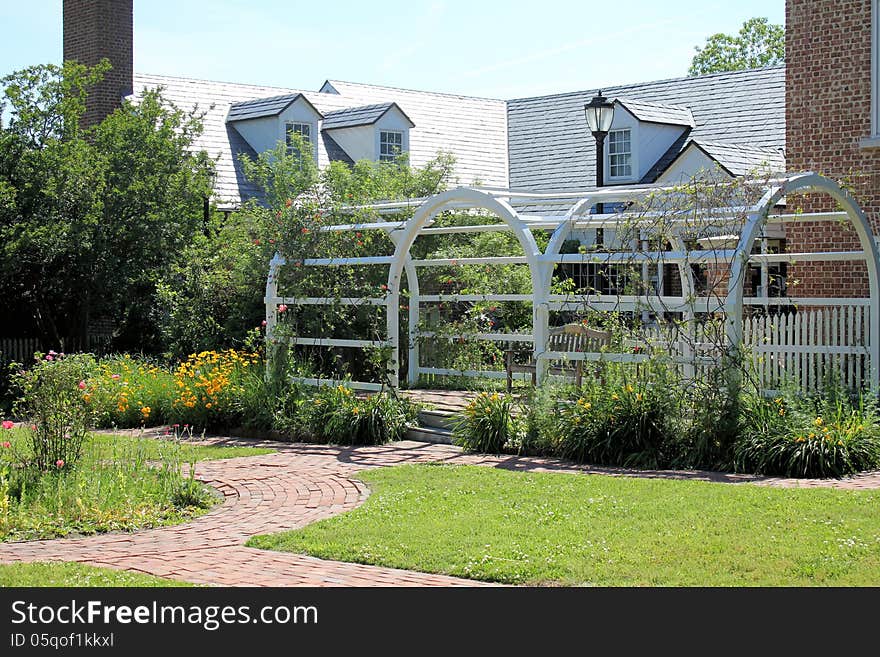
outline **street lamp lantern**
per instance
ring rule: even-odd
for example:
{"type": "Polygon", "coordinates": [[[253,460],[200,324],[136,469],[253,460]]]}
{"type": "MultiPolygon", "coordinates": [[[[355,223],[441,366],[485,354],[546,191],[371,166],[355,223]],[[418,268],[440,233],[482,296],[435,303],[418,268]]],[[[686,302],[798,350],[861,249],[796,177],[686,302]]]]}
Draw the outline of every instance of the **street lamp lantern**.
{"type": "Polygon", "coordinates": [[[598,139],[597,133],[602,133],[602,139],[607,134],[611,127],[613,121],[614,109],[614,102],[609,102],[600,89],[598,93],[584,108],[587,122],[591,132],[598,139]]]}
{"type": "MultiPolygon", "coordinates": [[[[598,94],[592,98],[590,102],[584,106],[585,115],[590,130],[596,142],[596,187],[604,187],[604,141],[612,126],[614,113],[614,103],[609,101],[599,89],[598,94]]],[[[601,215],[604,211],[604,204],[598,203],[595,210],[601,215]]],[[[601,229],[597,229],[597,245],[601,240],[601,229]]]]}

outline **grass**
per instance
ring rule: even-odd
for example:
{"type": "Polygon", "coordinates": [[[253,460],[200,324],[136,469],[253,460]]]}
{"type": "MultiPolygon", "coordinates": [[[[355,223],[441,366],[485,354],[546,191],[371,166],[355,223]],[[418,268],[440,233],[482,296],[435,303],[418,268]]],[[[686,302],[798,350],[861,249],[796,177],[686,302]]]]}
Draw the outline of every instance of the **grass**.
{"type": "Polygon", "coordinates": [[[74,562],[54,562],[52,563],[25,563],[0,565],[0,587],[188,587],[193,585],[188,583],[156,577],[139,573],[90,566],[74,562]]]}
{"type": "Polygon", "coordinates": [[[507,583],[618,586],[877,586],[880,582],[880,491],[778,488],[685,481],[569,474],[521,473],[470,466],[408,465],[365,472],[360,475],[374,492],[361,508],[298,530],[250,539],[248,546],[303,553],[329,559],[372,564],[507,583]]]}
{"type": "Polygon", "coordinates": [[[220,447],[193,445],[178,441],[94,434],[87,439],[81,459],[73,469],[66,464],[57,471],[43,473],[16,465],[28,457],[28,430],[3,431],[3,439],[13,443],[0,454],[0,541],[15,541],[41,539],[115,531],[125,531],[180,523],[204,513],[219,500],[218,496],[191,476],[183,474],[188,466],[201,460],[263,454],[273,450],[242,447],[220,447]],[[9,460],[10,453],[16,455],[16,459],[9,460]]]}

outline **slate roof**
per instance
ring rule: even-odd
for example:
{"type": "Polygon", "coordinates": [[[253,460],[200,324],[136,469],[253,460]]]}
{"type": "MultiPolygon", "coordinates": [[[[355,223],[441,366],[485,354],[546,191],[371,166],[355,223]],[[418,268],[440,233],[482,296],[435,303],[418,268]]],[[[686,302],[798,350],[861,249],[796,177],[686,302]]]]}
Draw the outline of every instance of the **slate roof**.
{"type": "MultiPolygon", "coordinates": [[[[252,107],[267,99],[289,98],[301,95],[324,116],[335,111],[369,105],[396,103],[416,125],[410,132],[410,162],[419,167],[436,156],[439,150],[451,152],[456,156],[455,174],[461,184],[473,184],[475,180],[488,185],[507,187],[507,107],[505,101],[339,82],[334,82],[338,87],[322,92],[144,74],[134,74],[134,92],[137,96],[147,88],[163,87],[165,98],[184,110],[197,109],[205,113],[203,134],[194,144],[194,149],[203,149],[216,159],[215,200],[220,208],[229,209],[239,206],[246,199],[258,196],[258,191],[244,179],[238,159],[240,153],[253,154],[253,150],[226,119],[232,105],[245,103],[252,107]]],[[[350,158],[332,138],[322,132],[318,145],[318,163],[321,167],[337,159],[350,162],[350,158]]]]}
{"type": "Polygon", "coordinates": [[[393,107],[397,108],[409,122],[411,128],[415,126],[402,110],[395,103],[390,102],[343,109],[329,112],[324,116],[323,129],[328,130],[374,124],[393,107]]]}
{"type": "Polygon", "coordinates": [[[696,124],[690,109],[686,107],[680,107],[639,101],[626,98],[615,98],[616,102],[624,107],[640,121],[645,122],[678,125],[694,128],[696,124]]]}
{"type": "MultiPolygon", "coordinates": [[[[785,67],[778,66],[758,69],[603,88],[606,97],[659,105],[690,108],[695,126],[685,132],[660,160],[667,164],[672,162],[690,140],[743,145],[770,150],[785,148],[785,67]]],[[[588,131],[582,108],[599,90],[591,89],[576,92],[508,101],[510,184],[511,188],[550,191],[589,189],[595,185],[595,141],[588,131]]],[[[643,182],[652,182],[660,171],[651,170],[653,177],[643,182]]]]}
{"type": "Polygon", "coordinates": [[[454,153],[456,157],[455,173],[460,185],[471,185],[477,182],[484,185],[502,187],[508,187],[508,166],[507,101],[501,100],[412,90],[332,80],[328,80],[323,88],[327,93],[321,96],[348,99],[347,106],[363,105],[381,102],[395,102],[417,126],[410,131],[410,161],[416,164],[431,160],[440,150],[454,153]]]}
{"type": "Polygon", "coordinates": [[[770,149],[701,140],[693,142],[731,174],[736,176],[748,174],[756,169],[767,167],[770,173],[783,173],[785,169],[785,160],[784,153],[777,149],[770,149]]]}
{"type": "MultiPolygon", "coordinates": [[[[296,93],[233,103],[230,107],[227,120],[232,121],[252,119],[278,115],[298,99],[302,97],[310,106],[315,107],[300,93],[296,93]]],[[[314,109],[319,115],[321,113],[314,109]]]]}

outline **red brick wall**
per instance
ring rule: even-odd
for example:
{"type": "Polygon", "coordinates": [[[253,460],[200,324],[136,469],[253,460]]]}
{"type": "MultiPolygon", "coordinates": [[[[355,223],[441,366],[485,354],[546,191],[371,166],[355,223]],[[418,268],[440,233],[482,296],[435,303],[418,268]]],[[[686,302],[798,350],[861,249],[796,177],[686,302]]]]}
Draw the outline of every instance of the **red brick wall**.
{"type": "MultiPolygon", "coordinates": [[[[788,171],[813,171],[845,183],[851,190],[877,230],[880,225],[880,148],[863,149],[858,142],[871,134],[871,0],[786,0],[786,157],[788,171]]],[[[860,296],[867,293],[867,276],[864,266],[858,263],[819,263],[791,267],[788,281],[799,281],[789,292],[794,296],[860,296]]],[[[787,250],[791,252],[859,249],[853,229],[829,223],[787,226],[787,250]]],[[[836,209],[826,198],[795,197],[788,199],[808,211],[826,211],[836,209]]]]}
{"type": "Polygon", "coordinates": [[[84,123],[90,125],[99,122],[121,104],[121,98],[133,92],[133,0],[63,0],[63,56],[65,60],[75,60],[86,65],[93,66],[106,57],[114,68],[105,75],[105,79],[89,92],[84,123]]]}

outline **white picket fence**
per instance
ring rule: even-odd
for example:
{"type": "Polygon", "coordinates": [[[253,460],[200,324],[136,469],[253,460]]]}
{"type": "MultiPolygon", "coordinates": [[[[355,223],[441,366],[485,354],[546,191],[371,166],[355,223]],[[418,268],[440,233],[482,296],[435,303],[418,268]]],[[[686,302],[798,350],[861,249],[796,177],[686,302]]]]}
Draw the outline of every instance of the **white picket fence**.
{"type": "Polygon", "coordinates": [[[762,389],[776,389],[786,379],[802,389],[811,391],[821,389],[828,376],[836,372],[843,386],[856,390],[867,383],[869,360],[869,307],[865,305],[851,305],[808,310],[795,313],[749,317],[744,321],[744,343],[752,353],[755,374],[762,389]]]}
{"type": "MultiPolygon", "coordinates": [[[[818,391],[834,372],[841,385],[854,390],[866,386],[868,379],[869,355],[868,346],[869,308],[867,304],[856,302],[850,305],[830,306],[777,314],[758,314],[744,319],[743,344],[751,358],[750,376],[761,390],[775,392],[786,382],[806,391],[818,391]]],[[[717,322],[688,327],[682,326],[653,327],[642,330],[640,337],[652,345],[667,349],[681,364],[683,373],[699,378],[717,363],[725,340],[723,323],[717,322]],[[690,370],[687,365],[690,355],[697,356],[690,370]],[[679,331],[689,331],[691,335],[683,340],[679,331]]]]}

